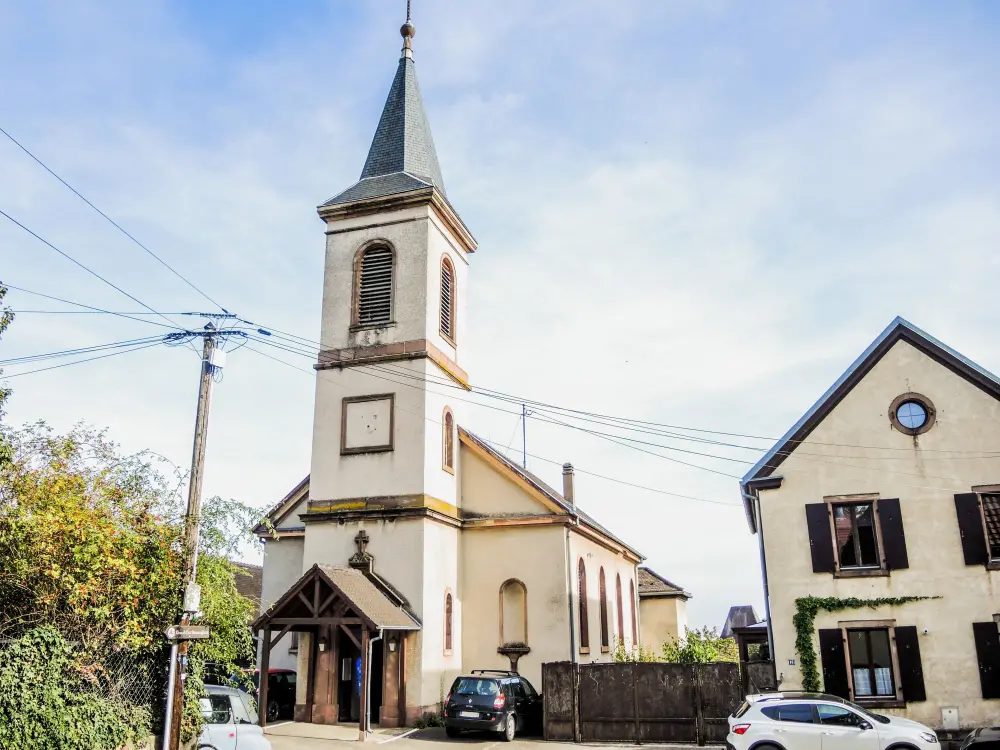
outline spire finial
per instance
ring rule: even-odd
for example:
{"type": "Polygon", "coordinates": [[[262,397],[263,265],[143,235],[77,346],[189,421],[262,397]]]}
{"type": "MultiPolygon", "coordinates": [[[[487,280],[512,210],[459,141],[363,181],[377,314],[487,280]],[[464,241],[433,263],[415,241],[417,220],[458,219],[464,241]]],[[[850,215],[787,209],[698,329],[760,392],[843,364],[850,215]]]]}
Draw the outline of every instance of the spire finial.
{"type": "Polygon", "coordinates": [[[412,58],[412,39],[415,35],[415,28],[411,21],[411,0],[407,0],[407,11],[405,24],[401,27],[400,32],[404,40],[403,57],[412,58]]]}

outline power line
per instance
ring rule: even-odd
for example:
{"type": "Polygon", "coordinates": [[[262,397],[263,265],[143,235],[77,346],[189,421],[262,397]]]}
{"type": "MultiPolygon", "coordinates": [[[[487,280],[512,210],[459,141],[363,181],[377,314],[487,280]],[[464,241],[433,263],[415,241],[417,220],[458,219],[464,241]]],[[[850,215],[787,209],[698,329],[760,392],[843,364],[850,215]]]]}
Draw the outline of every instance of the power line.
{"type": "Polygon", "coordinates": [[[159,256],[138,240],[55,172],[5,130],[0,127],[0,132],[61,183],[134,243],[210,302],[225,312],[224,308],[192,282],[171,266],[159,256]]]}
{"type": "Polygon", "coordinates": [[[158,343],[162,340],[159,336],[115,342],[79,348],[13,358],[5,360],[0,360],[0,365],[5,366],[20,364],[68,356],[90,353],[107,349],[125,347],[154,342],[158,343]]]}
{"type": "Polygon", "coordinates": [[[123,350],[116,351],[106,354],[51,366],[9,375],[3,375],[4,379],[16,378],[27,375],[70,366],[107,358],[137,351],[160,345],[159,340],[142,346],[137,346],[123,350]]]}
{"type": "MultiPolygon", "coordinates": [[[[575,467],[576,472],[590,476],[606,481],[645,490],[672,497],[700,502],[737,508],[742,508],[742,504],[703,498],[671,492],[634,483],[629,482],[575,467]]],[[[251,344],[247,344],[246,349],[270,360],[310,376],[319,376],[339,387],[344,387],[334,381],[321,372],[310,371],[261,351],[251,344]]],[[[423,416],[397,405],[400,410],[441,427],[443,423],[430,417],[423,416]]],[[[559,466],[564,462],[534,454],[528,453],[529,457],[559,466]]],[[[500,448],[504,447],[500,442],[478,438],[489,444],[500,448]]],[[[258,340],[258,343],[270,343],[265,341],[258,340]]],[[[382,378],[391,382],[396,382],[388,379],[382,378]]]]}
{"type": "Polygon", "coordinates": [[[0,287],[3,287],[70,305],[85,308],[95,314],[107,314],[153,325],[170,328],[176,330],[180,330],[178,326],[174,325],[168,325],[154,321],[133,317],[133,315],[160,315],[160,313],[130,313],[114,312],[57,297],[41,293],[0,281],[0,287]]]}

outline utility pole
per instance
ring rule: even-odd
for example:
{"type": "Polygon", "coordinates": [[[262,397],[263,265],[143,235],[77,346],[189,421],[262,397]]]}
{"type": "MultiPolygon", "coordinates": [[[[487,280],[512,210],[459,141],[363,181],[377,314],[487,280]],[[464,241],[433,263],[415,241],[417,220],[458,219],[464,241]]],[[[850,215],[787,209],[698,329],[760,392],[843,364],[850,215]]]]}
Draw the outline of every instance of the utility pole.
{"type": "MultiPolygon", "coordinates": [[[[216,370],[222,366],[222,350],[216,348],[216,337],[219,333],[210,321],[200,335],[203,340],[203,347],[190,479],[185,521],[184,560],[184,599],[181,626],[189,625],[193,616],[200,610],[200,587],[196,584],[197,562],[202,500],[201,493],[213,380],[216,370]]],[[[169,669],[167,708],[165,719],[163,750],[178,750],[183,709],[183,686],[186,670],[189,641],[183,640],[172,645],[169,669]]]]}

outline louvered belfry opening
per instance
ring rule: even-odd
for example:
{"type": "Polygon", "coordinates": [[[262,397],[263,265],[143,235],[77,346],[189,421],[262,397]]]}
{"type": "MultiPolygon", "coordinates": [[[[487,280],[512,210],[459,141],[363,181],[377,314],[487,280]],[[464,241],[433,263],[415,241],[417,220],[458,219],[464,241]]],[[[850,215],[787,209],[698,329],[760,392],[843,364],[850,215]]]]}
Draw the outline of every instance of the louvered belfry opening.
{"type": "Polygon", "coordinates": [[[454,325],[455,289],[454,268],[449,259],[445,258],[442,263],[441,276],[440,332],[453,341],[455,336],[454,325]]]}
{"type": "Polygon", "coordinates": [[[390,248],[382,246],[365,249],[362,255],[357,275],[356,324],[364,326],[387,324],[391,322],[392,314],[393,275],[394,255],[390,248]]]}

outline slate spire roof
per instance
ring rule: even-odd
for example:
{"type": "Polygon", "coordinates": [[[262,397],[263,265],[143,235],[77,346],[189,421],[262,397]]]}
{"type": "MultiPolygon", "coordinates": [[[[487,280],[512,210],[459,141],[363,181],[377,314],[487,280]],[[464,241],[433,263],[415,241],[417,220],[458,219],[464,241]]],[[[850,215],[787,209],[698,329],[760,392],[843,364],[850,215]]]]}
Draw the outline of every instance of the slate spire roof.
{"type": "Polygon", "coordinates": [[[444,184],[429,124],[423,104],[412,55],[411,40],[416,31],[409,20],[401,29],[405,45],[359,181],[324,204],[329,206],[371,198],[381,197],[433,186],[445,196],[444,184]]]}

